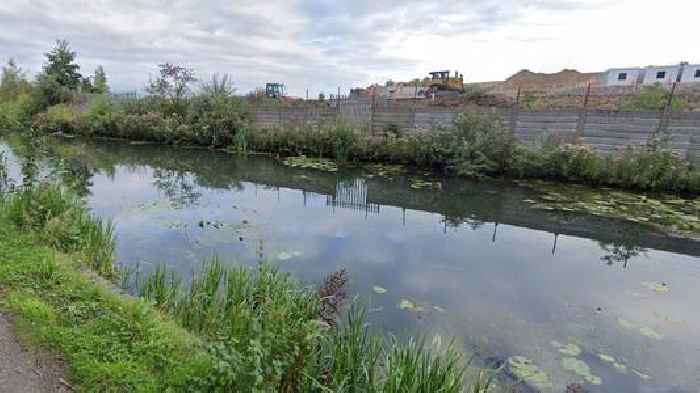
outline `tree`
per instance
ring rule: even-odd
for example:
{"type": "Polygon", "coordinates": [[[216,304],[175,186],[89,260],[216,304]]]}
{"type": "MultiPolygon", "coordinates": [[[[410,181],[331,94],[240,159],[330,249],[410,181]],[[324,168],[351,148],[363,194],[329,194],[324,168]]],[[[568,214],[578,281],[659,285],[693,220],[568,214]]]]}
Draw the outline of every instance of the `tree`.
{"type": "Polygon", "coordinates": [[[218,74],[213,74],[210,79],[210,80],[202,84],[201,90],[204,95],[216,98],[221,97],[229,97],[233,95],[236,91],[231,80],[230,76],[227,74],[220,75],[218,74]]]}
{"type": "Polygon", "coordinates": [[[182,99],[191,93],[190,84],[197,80],[194,76],[194,70],[169,63],[159,64],[160,72],[160,76],[154,80],[150,81],[146,89],[149,94],[173,101],[177,101],[182,99]]]}
{"type": "Polygon", "coordinates": [[[83,93],[93,93],[93,88],[92,83],[89,77],[83,77],[82,79],[81,77],[80,91],[83,93]]]}
{"type": "Polygon", "coordinates": [[[108,86],[106,74],[102,66],[103,65],[99,65],[95,70],[93,80],[93,92],[99,94],[105,94],[109,93],[109,86],[108,86]]]}
{"type": "Polygon", "coordinates": [[[30,86],[26,79],[26,74],[16,63],[11,57],[6,66],[2,66],[2,73],[0,77],[0,101],[13,99],[23,93],[28,93],[30,86]]]}
{"type": "Polygon", "coordinates": [[[190,85],[196,81],[193,70],[188,68],[183,67],[168,63],[159,65],[160,71],[160,75],[155,80],[151,79],[146,90],[150,95],[159,99],[162,110],[166,113],[175,113],[185,117],[187,109],[187,103],[185,99],[191,92],[190,85]]]}
{"type": "Polygon", "coordinates": [[[79,72],[80,66],[74,63],[77,53],[71,50],[68,40],[57,40],[56,45],[51,51],[45,54],[46,60],[43,66],[43,75],[53,77],[58,84],[71,90],[75,90],[81,85],[82,77],[79,72]]]}

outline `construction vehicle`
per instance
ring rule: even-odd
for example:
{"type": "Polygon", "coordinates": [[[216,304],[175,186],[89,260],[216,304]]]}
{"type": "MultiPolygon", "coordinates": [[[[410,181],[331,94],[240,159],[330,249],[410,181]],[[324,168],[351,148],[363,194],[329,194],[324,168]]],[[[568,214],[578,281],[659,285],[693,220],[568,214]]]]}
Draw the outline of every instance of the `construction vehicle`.
{"type": "MultiPolygon", "coordinates": [[[[425,83],[431,90],[434,95],[446,95],[445,92],[464,93],[464,88],[463,75],[455,71],[454,76],[451,76],[451,72],[447,70],[441,71],[430,72],[431,78],[426,78],[425,83]]],[[[451,93],[446,93],[448,95],[451,93]]]]}
{"type": "Polygon", "coordinates": [[[286,88],[284,84],[273,82],[266,84],[265,92],[265,96],[269,98],[283,98],[286,94],[286,88]]]}

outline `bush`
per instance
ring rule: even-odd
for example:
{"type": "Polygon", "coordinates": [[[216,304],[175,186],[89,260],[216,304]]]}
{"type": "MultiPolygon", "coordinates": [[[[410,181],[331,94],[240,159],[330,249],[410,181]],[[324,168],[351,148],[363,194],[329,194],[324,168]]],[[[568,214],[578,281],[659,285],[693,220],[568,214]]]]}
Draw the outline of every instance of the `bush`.
{"type": "Polygon", "coordinates": [[[59,104],[48,108],[48,111],[38,114],[34,119],[33,126],[38,132],[46,134],[57,133],[65,133],[72,134],[79,130],[78,123],[78,115],[74,109],[65,104],[59,104]]]}
{"type": "Polygon", "coordinates": [[[30,99],[29,95],[20,95],[14,99],[0,103],[0,131],[21,131],[27,127],[31,119],[30,110],[30,99]]]}
{"type": "Polygon", "coordinates": [[[45,184],[39,184],[19,191],[11,195],[5,203],[4,212],[9,220],[20,229],[35,233],[50,246],[66,252],[81,252],[84,257],[88,266],[103,276],[111,277],[113,273],[112,265],[115,246],[112,225],[99,219],[91,217],[86,210],[82,202],[57,186],[45,184]]]}

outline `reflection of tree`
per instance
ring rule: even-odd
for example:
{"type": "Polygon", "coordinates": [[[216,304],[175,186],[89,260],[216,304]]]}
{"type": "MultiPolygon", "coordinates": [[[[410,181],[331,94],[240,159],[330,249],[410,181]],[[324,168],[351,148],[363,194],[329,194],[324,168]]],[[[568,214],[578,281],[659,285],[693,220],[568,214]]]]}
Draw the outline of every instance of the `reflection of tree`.
{"type": "Polygon", "coordinates": [[[648,250],[639,245],[640,234],[636,231],[632,231],[626,233],[619,239],[610,243],[599,243],[600,247],[605,253],[600,259],[610,266],[616,263],[621,263],[624,270],[628,267],[630,260],[646,252],[648,250]]]}
{"type": "Polygon", "coordinates": [[[153,174],[154,180],[154,184],[166,197],[172,203],[183,206],[194,206],[202,195],[197,189],[194,183],[194,178],[187,173],[179,171],[162,169],[154,169],[153,174]]]}

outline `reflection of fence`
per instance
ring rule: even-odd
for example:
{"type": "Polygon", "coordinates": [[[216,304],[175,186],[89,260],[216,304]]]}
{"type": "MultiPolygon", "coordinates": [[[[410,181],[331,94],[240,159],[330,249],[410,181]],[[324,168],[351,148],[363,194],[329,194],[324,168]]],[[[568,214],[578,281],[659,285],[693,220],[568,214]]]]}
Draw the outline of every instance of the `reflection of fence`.
{"type": "MultiPolygon", "coordinates": [[[[547,135],[577,138],[598,151],[610,151],[632,145],[644,144],[652,135],[668,136],[675,151],[700,160],[700,112],[623,112],[580,109],[566,110],[524,110],[516,106],[509,109],[480,108],[501,118],[519,140],[530,142],[547,135]]],[[[334,124],[339,121],[368,130],[374,134],[381,134],[386,131],[429,132],[437,127],[450,123],[463,109],[418,105],[411,101],[400,101],[342,100],[334,106],[313,105],[296,107],[253,107],[253,119],[256,126],[265,128],[282,127],[317,127],[334,124]]]]}
{"type": "Polygon", "coordinates": [[[336,194],[327,196],[326,204],[330,206],[364,211],[369,213],[378,214],[380,210],[380,206],[377,204],[368,203],[367,193],[368,189],[365,179],[358,178],[351,181],[339,181],[336,186],[336,194]]]}

